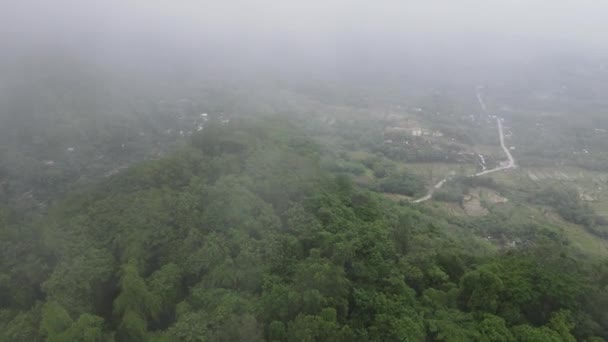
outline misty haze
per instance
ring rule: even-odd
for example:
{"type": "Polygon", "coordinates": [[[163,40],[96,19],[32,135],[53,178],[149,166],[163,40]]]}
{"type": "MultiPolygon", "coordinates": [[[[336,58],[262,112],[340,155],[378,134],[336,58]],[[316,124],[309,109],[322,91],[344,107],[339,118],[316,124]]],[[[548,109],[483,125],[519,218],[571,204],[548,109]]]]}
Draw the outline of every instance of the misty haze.
{"type": "Polygon", "coordinates": [[[0,341],[298,342],[331,341],[608,342],[608,2],[597,0],[460,0],[171,1],[167,0],[41,1],[5,1],[0,8],[0,341]]]}

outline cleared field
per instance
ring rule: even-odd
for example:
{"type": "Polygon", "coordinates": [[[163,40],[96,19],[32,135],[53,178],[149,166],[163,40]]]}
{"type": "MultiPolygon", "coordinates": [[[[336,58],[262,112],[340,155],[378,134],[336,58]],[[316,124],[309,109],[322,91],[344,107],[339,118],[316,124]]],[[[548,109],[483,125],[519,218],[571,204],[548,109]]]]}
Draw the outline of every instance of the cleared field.
{"type": "Polygon", "coordinates": [[[425,202],[425,205],[432,207],[437,210],[438,210],[444,215],[452,215],[464,218],[464,217],[468,216],[464,210],[459,204],[434,201],[425,202]]]}
{"type": "Polygon", "coordinates": [[[597,237],[589,233],[584,227],[568,223],[561,220],[561,228],[567,237],[569,238],[573,245],[588,254],[604,257],[608,257],[608,241],[597,237]]]}

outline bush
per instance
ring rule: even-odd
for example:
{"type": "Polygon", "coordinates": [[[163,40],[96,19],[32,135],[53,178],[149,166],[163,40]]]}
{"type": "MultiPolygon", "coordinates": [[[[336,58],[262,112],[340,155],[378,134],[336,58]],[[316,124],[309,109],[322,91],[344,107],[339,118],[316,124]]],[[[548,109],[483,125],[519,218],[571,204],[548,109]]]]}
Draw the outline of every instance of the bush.
{"type": "Polygon", "coordinates": [[[328,160],[323,163],[325,168],[331,172],[340,173],[347,173],[355,175],[362,175],[365,171],[365,167],[360,163],[342,160],[328,160]]]}
{"type": "Polygon", "coordinates": [[[378,183],[378,191],[384,192],[400,194],[409,196],[413,196],[419,194],[424,193],[425,189],[423,181],[417,176],[409,172],[405,171],[395,174],[391,175],[385,178],[378,183]]]}
{"type": "Polygon", "coordinates": [[[548,205],[552,207],[567,221],[589,227],[595,224],[595,219],[596,215],[593,209],[585,203],[581,201],[577,190],[569,187],[560,186],[560,187],[555,186],[553,187],[549,187],[532,197],[532,202],[539,204],[548,205]]]}
{"type": "Polygon", "coordinates": [[[491,189],[498,190],[501,188],[500,187],[493,178],[487,177],[462,177],[462,178],[458,180],[461,180],[463,184],[469,187],[485,187],[491,189]]]}
{"type": "Polygon", "coordinates": [[[443,190],[443,189],[438,191],[433,194],[433,199],[437,201],[448,202],[458,203],[462,202],[464,196],[461,192],[457,191],[452,191],[452,189],[447,190],[449,189],[443,190]]]}

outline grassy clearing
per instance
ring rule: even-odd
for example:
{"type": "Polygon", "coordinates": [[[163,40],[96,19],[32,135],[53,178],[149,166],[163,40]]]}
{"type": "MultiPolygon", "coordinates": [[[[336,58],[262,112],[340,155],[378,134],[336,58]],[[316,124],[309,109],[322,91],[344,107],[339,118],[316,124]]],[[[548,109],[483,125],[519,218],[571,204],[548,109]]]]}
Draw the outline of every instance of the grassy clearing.
{"type": "Polygon", "coordinates": [[[352,160],[361,161],[365,160],[369,158],[373,158],[377,155],[372,154],[372,153],[360,150],[355,150],[357,151],[349,151],[349,156],[352,160]]]}

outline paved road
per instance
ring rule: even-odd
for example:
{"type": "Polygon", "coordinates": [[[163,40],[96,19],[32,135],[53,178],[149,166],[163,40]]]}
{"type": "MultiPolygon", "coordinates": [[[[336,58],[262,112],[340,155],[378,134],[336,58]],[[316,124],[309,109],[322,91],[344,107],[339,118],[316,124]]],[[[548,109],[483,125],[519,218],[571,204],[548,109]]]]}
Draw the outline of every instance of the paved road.
{"type": "MultiPolygon", "coordinates": [[[[506,165],[499,166],[493,169],[487,170],[471,175],[471,177],[477,177],[486,175],[500,171],[505,170],[517,167],[514,159],[510,151],[505,144],[504,132],[501,118],[496,118],[498,128],[498,132],[500,141],[500,145],[508,159],[508,161],[506,165]]],[[[441,188],[448,180],[447,178],[443,179],[430,189],[426,195],[422,197],[412,201],[412,203],[419,203],[427,201],[431,199],[435,191],[441,188]]],[[[477,97],[480,105],[485,113],[485,103],[484,103],[478,88],[477,93],[477,97]]]]}
{"type": "Polygon", "coordinates": [[[516,167],[514,159],[510,151],[506,146],[505,143],[502,121],[500,118],[496,118],[497,121],[499,133],[501,147],[506,155],[508,159],[508,163],[505,165],[497,167],[496,168],[480,172],[473,175],[474,176],[481,176],[493,173],[499,171],[510,169],[516,167]]]}

